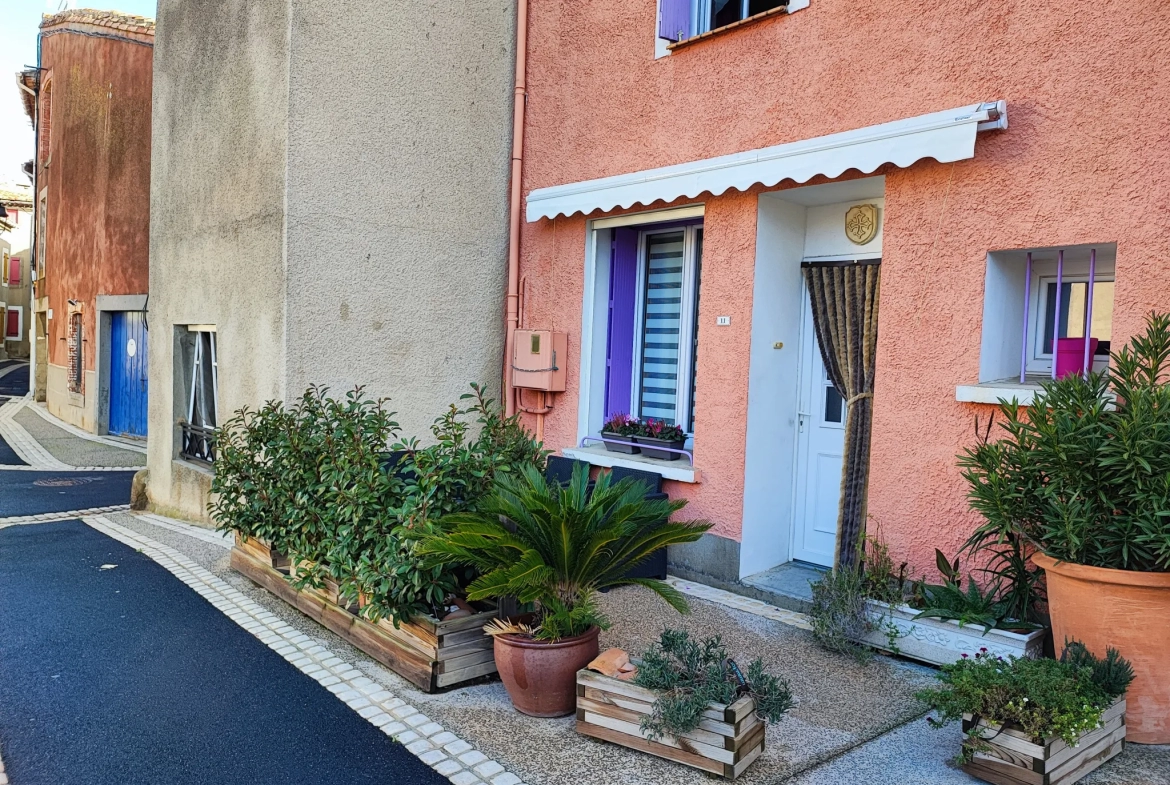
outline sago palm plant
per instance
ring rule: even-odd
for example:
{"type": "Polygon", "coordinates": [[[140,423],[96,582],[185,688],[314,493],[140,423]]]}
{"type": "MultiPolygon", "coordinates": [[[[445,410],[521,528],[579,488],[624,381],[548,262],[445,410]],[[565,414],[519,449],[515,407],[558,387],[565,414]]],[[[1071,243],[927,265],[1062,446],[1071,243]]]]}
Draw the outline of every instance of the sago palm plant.
{"type": "Polygon", "coordinates": [[[644,485],[629,479],[612,484],[609,474],[602,474],[591,489],[587,469],[578,465],[567,486],[547,482],[534,467],[525,467],[519,474],[499,476],[494,491],[475,511],[447,516],[442,522],[445,532],[428,538],[420,546],[420,552],[435,562],[464,564],[475,568],[481,575],[467,587],[469,600],[510,597],[536,606],[537,622],[532,637],[551,641],[583,634],[593,626],[608,626],[595,601],[597,590],[635,583],[652,590],[681,613],[688,609],[683,595],[663,580],[625,577],[628,571],[662,547],[696,541],[711,525],[702,521],[672,522],[669,517],[685,505],[684,501],[646,498],[644,485]]]}

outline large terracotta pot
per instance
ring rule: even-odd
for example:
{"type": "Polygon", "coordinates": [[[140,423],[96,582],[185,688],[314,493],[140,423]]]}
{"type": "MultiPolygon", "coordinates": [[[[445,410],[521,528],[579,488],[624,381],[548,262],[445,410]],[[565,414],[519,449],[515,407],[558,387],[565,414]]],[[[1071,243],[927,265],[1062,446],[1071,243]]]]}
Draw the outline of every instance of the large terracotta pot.
{"type": "Polygon", "coordinates": [[[536,717],[557,717],[574,713],[576,706],[576,673],[599,654],[599,628],[595,627],[582,635],[552,643],[543,643],[515,635],[494,635],[494,655],[499,674],[516,709],[522,713],[536,717]]]}
{"type": "Polygon", "coordinates": [[[1113,647],[1134,666],[1135,678],[1126,696],[1127,741],[1148,744],[1170,744],[1170,573],[1137,572],[1100,568],[1058,561],[1043,554],[1036,554],[1032,560],[1046,571],[1049,603],[1056,649],[1060,651],[1066,639],[1082,641],[1096,656],[1104,656],[1107,647],[1113,647]]]}

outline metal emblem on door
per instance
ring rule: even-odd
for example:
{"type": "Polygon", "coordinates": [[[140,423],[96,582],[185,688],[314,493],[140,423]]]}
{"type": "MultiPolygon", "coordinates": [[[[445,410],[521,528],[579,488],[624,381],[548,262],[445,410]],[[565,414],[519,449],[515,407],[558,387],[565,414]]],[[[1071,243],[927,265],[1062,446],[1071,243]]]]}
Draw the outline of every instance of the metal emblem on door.
{"type": "Polygon", "coordinates": [[[128,340],[126,346],[126,352],[128,357],[134,357],[136,354],[136,340],[132,338],[128,340]]]}

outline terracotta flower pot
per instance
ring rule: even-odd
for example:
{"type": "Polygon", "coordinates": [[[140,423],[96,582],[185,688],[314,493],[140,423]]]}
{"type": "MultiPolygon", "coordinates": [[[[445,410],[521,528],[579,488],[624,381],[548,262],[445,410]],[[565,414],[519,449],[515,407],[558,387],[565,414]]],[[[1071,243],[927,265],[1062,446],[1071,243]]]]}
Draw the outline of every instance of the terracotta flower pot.
{"type": "Polygon", "coordinates": [[[1113,647],[1134,666],[1135,678],[1127,694],[1127,741],[1148,744],[1170,744],[1170,640],[1170,573],[1137,572],[1100,568],[1058,561],[1043,554],[1036,554],[1032,560],[1046,571],[1049,603],[1056,649],[1060,651],[1066,639],[1082,641],[1096,656],[1104,656],[1107,647],[1113,647]]]}
{"type": "Polygon", "coordinates": [[[584,634],[552,643],[542,643],[514,635],[494,635],[494,653],[497,670],[516,709],[522,713],[536,717],[558,717],[574,713],[576,706],[576,673],[599,654],[598,628],[594,627],[584,634]]]}

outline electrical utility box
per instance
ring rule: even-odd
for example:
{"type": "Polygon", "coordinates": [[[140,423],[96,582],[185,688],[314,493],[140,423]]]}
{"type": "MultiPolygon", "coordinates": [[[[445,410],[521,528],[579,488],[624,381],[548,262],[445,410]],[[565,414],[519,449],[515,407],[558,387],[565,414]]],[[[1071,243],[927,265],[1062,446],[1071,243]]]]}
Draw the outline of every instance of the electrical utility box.
{"type": "Polygon", "coordinates": [[[566,388],[567,333],[544,330],[521,330],[514,333],[513,354],[511,362],[512,383],[514,387],[551,392],[564,392],[566,388]]]}

